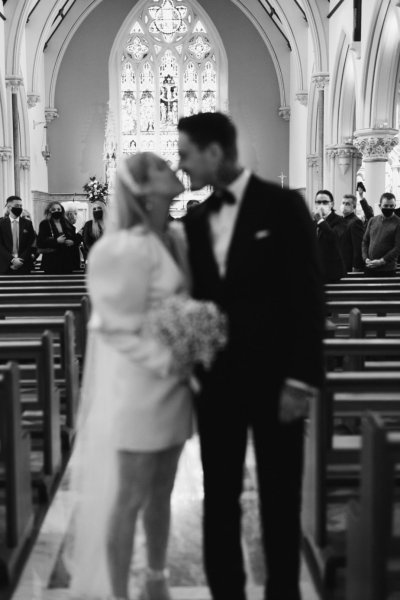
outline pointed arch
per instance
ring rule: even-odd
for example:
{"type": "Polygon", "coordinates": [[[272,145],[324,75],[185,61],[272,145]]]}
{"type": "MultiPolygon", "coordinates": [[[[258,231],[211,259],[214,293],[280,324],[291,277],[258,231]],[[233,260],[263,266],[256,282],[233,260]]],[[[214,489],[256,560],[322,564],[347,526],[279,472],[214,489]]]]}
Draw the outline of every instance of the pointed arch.
{"type": "Polygon", "coordinates": [[[347,138],[351,138],[355,129],[356,82],[356,71],[354,67],[354,54],[350,49],[350,43],[344,31],[342,31],[340,36],[332,73],[331,86],[332,91],[330,113],[332,115],[330,135],[330,144],[343,144],[347,138]]]}
{"type": "Polygon", "coordinates": [[[158,7],[147,6],[149,0],[140,0],[127,16],[119,29],[110,53],[109,64],[109,110],[113,114],[116,130],[114,136],[117,140],[118,155],[153,148],[155,140],[160,153],[172,163],[177,160],[177,135],[176,128],[178,117],[185,112],[200,109],[206,110],[215,109],[228,111],[228,68],[226,52],[218,31],[205,11],[196,0],[186,0],[185,4],[177,5],[176,10],[182,10],[182,19],[178,29],[172,34],[157,27],[156,23],[158,7]],[[136,76],[136,83],[128,90],[125,85],[126,77],[123,71],[126,64],[131,64],[136,76]],[[154,81],[151,87],[143,88],[143,68],[147,64],[153,73],[154,81]],[[197,80],[197,90],[192,89],[197,80]],[[121,101],[121,82],[123,92],[121,101]]]}

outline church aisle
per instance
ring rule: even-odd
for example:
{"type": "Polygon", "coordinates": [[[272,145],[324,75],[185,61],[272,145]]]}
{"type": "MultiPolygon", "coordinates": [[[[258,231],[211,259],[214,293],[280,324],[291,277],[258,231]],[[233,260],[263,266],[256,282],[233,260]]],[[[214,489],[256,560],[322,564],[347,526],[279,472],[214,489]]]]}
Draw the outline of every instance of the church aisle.
{"type": "MultiPolygon", "coordinates": [[[[209,600],[210,596],[206,584],[201,562],[201,514],[202,492],[198,441],[195,437],[187,443],[181,459],[178,474],[172,499],[173,524],[169,550],[170,582],[174,600],[209,600]]],[[[59,488],[44,521],[30,557],[11,600],[65,600],[69,599],[68,586],[68,530],[76,498],[69,488],[69,472],[67,468],[59,488]]],[[[261,553],[254,474],[254,458],[249,446],[246,462],[245,488],[243,493],[244,525],[243,545],[248,575],[248,600],[262,600],[263,567],[260,558],[261,553]]],[[[139,522],[137,535],[135,556],[132,566],[131,599],[136,600],[142,585],[141,576],[145,562],[144,536],[139,522]]],[[[318,600],[307,571],[303,563],[302,572],[302,591],[304,600],[318,600]]]]}

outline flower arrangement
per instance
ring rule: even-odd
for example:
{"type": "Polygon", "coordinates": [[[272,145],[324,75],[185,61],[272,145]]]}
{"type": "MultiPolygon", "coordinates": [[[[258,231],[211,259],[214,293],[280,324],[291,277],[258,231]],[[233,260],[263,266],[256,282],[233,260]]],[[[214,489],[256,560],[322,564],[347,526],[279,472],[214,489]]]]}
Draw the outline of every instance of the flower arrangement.
{"type": "Polygon", "coordinates": [[[84,192],[85,192],[89,202],[102,201],[105,203],[107,202],[107,197],[109,193],[108,188],[108,183],[102,183],[94,176],[89,178],[89,180],[83,187],[84,192]]]}
{"type": "Polygon", "coordinates": [[[223,349],[227,342],[227,318],[213,302],[207,301],[198,301],[183,295],[174,295],[164,300],[160,305],[149,312],[146,318],[145,327],[149,333],[153,335],[163,344],[171,348],[176,369],[189,372],[195,364],[200,364],[206,369],[210,368],[218,352],[223,349]]]}

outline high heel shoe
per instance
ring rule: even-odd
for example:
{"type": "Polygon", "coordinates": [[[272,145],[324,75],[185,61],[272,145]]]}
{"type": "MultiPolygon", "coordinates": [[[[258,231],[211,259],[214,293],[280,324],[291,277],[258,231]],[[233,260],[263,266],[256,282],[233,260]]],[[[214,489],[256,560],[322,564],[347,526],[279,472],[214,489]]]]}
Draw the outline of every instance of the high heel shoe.
{"type": "Polygon", "coordinates": [[[167,569],[159,570],[148,569],[146,576],[145,586],[141,595],[140,600],[172,600],[172,596],[170,595],[168,583],[169,573],[167,569]]]}

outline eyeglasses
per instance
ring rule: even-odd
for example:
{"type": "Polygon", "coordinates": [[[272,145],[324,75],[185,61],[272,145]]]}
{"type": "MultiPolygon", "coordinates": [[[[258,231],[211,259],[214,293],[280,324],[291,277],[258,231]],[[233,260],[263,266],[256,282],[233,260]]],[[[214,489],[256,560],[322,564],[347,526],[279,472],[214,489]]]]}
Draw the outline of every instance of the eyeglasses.
{"type": "Polygon", "coordinates": [[[315,200],[315,204],[321,204],[326,205],[330,204],[330,201],[328,200],[315,200]]]}

